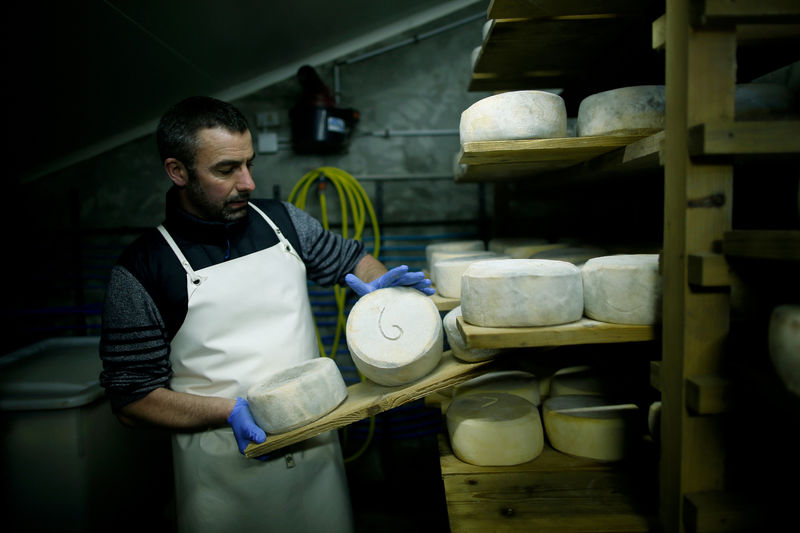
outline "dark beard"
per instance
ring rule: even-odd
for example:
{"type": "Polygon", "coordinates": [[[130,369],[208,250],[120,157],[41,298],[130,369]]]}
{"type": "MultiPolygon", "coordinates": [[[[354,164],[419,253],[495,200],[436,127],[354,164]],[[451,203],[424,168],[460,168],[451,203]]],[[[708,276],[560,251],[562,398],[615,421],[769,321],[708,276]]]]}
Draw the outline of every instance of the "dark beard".
{"type": "Polygon", "coordinates": [[[187,184],[185,189],[189,200],[204,220],[223,222],[231,222],[239,219],[246,215],[246,207],[237,209],[230,208],[228,204],[232,202],[243,201],[249,201],[249,194],[240,195],[232,199],[227,199],[222,206],[212,204],[199,186],[199,182],[195,174],[193,169],[187,169],[188,175],[187,184]]]}

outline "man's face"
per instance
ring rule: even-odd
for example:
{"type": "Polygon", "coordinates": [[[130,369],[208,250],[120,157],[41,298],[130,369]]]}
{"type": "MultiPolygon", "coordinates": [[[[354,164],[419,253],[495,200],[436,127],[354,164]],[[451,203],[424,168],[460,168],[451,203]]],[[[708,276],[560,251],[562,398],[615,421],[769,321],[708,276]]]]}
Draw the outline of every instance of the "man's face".
{"type": "Polygon", "coordinates": [[[251,169],[255,155],[253,149],[250,131],[242,133],[231,132],[221,128],[199,130],[197,138],[198,142],[194,169],[188,169],[188,181],[182,196],[184,209],[198,217],[208,220],[229,222],[245,217],[250,193],[256,188],[251,173],[251,169]]]}

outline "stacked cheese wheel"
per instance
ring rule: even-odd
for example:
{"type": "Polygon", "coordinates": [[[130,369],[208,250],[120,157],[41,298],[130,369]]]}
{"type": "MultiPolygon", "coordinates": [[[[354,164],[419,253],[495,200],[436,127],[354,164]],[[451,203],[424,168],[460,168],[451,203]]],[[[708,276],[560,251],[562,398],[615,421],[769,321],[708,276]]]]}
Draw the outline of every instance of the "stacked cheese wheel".
{"type": "Polygon", "coordinates": [[[303,426],[320,418],[338,406],[347,397],[347,389],[338,367],[331,358],[321,357],[275,373],[250,388],[247,395],[250,410],[256,422],[269,434],[283,433],[303,426]]]}
{"type": "Polygon", "coordinates": [[[476,262],[484,260],[493,259],[509,258],[508,256],[502,255],[489,251],[483,251],[439,259],[435,259],[431,269],[431,279],[435,280],[437,293],[443,297],[459,299],[461,295],[461,279],[463,274],[470,265],[476,262]]]}
{"type": "Polygon", "coordinates": [[[539,381],[534,374],[521,370],[505,370],[491,372],[471,379],[453,387],[453,396],[457,397],[472,394],[510,394],[518,396],[537,406],[541,403],[539,381]]]}
{"type": "Polygon", "coordinates": [[[658,271],[658,254],[623,254],[589,259],[581,268],[582,275],[585,313],[587,317],[603,322],[646,325],[654,324],[660,321],[662,285],[661,277],[658,271]]]}
{"type": "Polygon", "coordinates": [[[462,144],[470,142],[550,138],[564,137],[566,133],[566,107],[563,99],[558,95],[544,91],[513,91],[486,97],[473,104],[462,113],[460,123],[460,140],[462,144]]]}
{"type": "Polygon", "coordinates": [[[499,466],[519,464],[533,460],[541,454],[544,444],[544,439],[540,414],[537,407],[530,402],[516,395],[504,393],[477,393],[456,396],[448,407],[446,414],[446,423],[453,452],[461,461],[480,466],[499,466]]]}
{"type": "Polygon", "coordinates": [[[607,255],[607,251],[601,248],[589,246],[567,246],[547,250],[539,251],[530,256],[531,259],[544,259],[566,261],[579,266],[593,258],[607,255]]]}
{"type": "Polygon", "coordinates": [[[768,341],[770,357],[778,375],[789,391],[796,395],[800,396],[800,305],[786,304],[776,307],[771,313],[768,331],[768,341]]]}
{"type": "Polygon", "coordinates": [[[454,356],[458,359],[467,362],[474,362],[487,360],[493,358],[502,351],[498,349],[468,349],[455,320],[461,315],[461,306],[457,306],[446,314],[443,320],[443,327],[450,347],[454,356]]]}
{"type": "Polygon", "coordinates": [[[604,397],[592,395],[564,395],[551,397],[544,401],[542,409],[542,416],[547,437],[553,448],[570,455],[602,461],[615,461],[624,458],[631,443],[630,436],[635,425],[635,417],[638,407],[634,404],[616,404],[604,397]]]}
{"type": "Polygon", "coordinates": [[[787,85],[766,83],[737,84],[735,91],[735,120],[766,120],[785,117],[792,109],[792,92],[787,85]]]}
{"type": "Polygon", "coordinates": [[[625,87],[602,92],[591,95],[582,100],[579,106],[576,129],[579,136],[620,135],[649,134],[663,129],[665,113],[665,87],[660,85],[625,87]]]}
{"type": "Polygon", "coordinates": [[[609,391],[612,387],[608,377],[604,375],[595,368],[587,365],[568,367],[560,369],[553,374],[550,381],[549,396],[576,395],[601,395],[609,391]]]}
{"type": "Polygon", "coordinates": [[[583,313],[583,291],[580,270],[570,263],[559,261],[524,259],[502,259],[481,261],[470,265],[462,276],[461,304],[464,320],[470,324],[486,327],[519,327],[556,325],[580,320],[583,313]]]}
{"type": "Polygon", "coordinates": [[[437,308],[431,299],[416,289],[405,287],[392,287],[377,290],[362,296],[350,311],[346,326],[347,344],[355,365],[364,376],[381,385],[394,386],[412,382],[431,372],[441,360],[443,349],[443,332],[442,321],[437,308]]]}
{"type": "MultiPolygon", "coordinates": [[[[451,253],[480,252],[485,251],[485,245],[483,241],[475,239],[476,240],[468,240],[446,241],[429,244],[425,247],[426,261],[429,271],[432,268],[434,260],[434,254],[445,253],[451,253]]],[[[445,256],[437,255],[436,260],[445,256]]]]}

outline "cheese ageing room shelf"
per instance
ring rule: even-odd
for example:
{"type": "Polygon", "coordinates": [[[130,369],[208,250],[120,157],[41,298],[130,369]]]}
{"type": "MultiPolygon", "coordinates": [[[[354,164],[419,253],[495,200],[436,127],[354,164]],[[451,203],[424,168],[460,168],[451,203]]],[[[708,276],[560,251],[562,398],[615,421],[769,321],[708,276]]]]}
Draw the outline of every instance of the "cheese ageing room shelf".
{"type": "Polygon", "coordinates": [[[495,328],[474,326],[464,321],[462,317],[457,317],[457,324],[468,349],[513,348],[556,346],[587,344],[634,342],[652,341],[657,338],[655,326],[641,325],[630,325],[606,323],[584,318],[578,321],[562,325],[535,327],[495,328]]]}
{"type": "Polygon", "coordinates": [[[660,153],[664,136],[662,131],[639,135],[597,136],[501,141],[487,141],[464,143],[459,156],[459,164],[466,165],[465,171],[455,177],[455,183],[503,181],[547,175],[570,181],[598,177],[605,173],[614,172],[620,173],[660,168],[660,153]]]}
{"type": "Polygon", "coordinates": [[[366,418],[410,402],[414,401],[482,374],[493,367],[491,360],[475,363],[465,363],[454,358],[451,351],[445,351],[440,363],[431,373],[408,385],[393,387],[382,386],[367,380],[347,387],[348,396],[342,404],[325,416],[303,427],[281,434],[269,435],[264,443],[249,445],[245,451],[246,457],[256,457],[291,444],[302,441],[324,432],[340,428],[366,418]]]}

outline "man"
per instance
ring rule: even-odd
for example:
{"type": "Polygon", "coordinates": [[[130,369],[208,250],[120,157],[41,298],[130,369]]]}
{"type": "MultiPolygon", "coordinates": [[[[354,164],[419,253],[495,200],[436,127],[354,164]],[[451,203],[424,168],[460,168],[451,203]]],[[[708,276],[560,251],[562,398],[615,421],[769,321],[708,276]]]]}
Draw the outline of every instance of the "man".
{"type": "Polygon", "coordinates": [[[388,272],[384,265],[364,251],[363,244],[326,231],[310,216],[288,203],[272,200],[249,201],[255,187],[250,170],[255,156],[246,119],[231,105],[209,97],[190,97],[166,111],[158,126],[157,141],[165,172],[174,185],[168,193],[165,223],[141,236],[125,250],[111,274],[104,307],[101,352],[104,368],[100,378],[118,418],[130,426],[157,426],[173,430],[173,450],[179,530],[186,531],[232,531],[249,526],[261,531],[351,531],[352,520],[341,452],[334,431],[278,451],[259,461],[245,458],[242,452],[250,442],[263,442],[267,435],[254,423],[244,396],[249,387],[270,373],[319,356],[306,288],[307,278],[325,286],[346,280],[359,295],[387,286],[409,285],[431,295],[430,283],[422,273],[409,273],[406,266],[388,272]]]}

